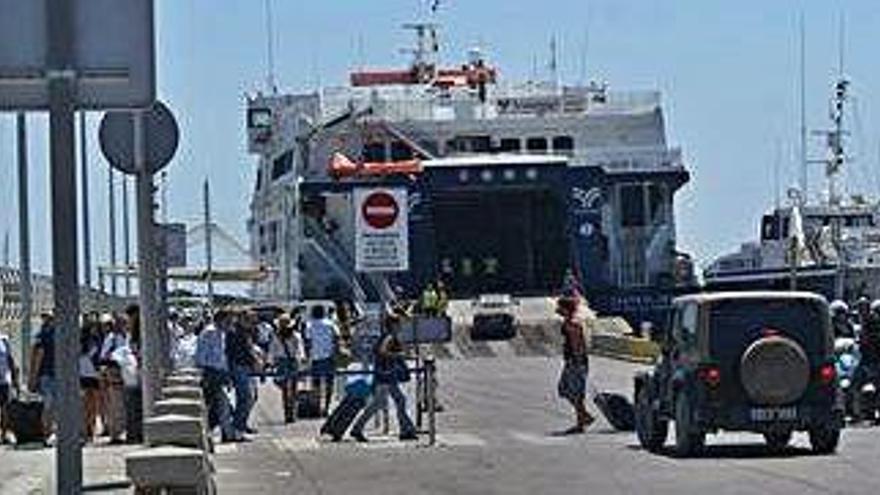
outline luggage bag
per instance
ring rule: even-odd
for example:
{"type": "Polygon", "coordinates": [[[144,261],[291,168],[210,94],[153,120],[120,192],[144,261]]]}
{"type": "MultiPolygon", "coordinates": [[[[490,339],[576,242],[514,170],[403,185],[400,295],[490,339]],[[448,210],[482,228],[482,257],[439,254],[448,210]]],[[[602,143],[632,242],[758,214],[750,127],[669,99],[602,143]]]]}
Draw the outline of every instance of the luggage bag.
{"type": "Polygon", "coordinates": [[[331,436],[334,442],[339,442],[360,412],[366,405],[367,401],[365,397],[358,395],[347,394],[337,406],[329,417],[322,426],[320,432],[323,434],[331,436]]]}
{"type": "Polygon", "coordinates": [[[297,397],[297,417],[304,419],[313,419],[321,417],[321,395],[318,388],[303,390],[298,392],[297,397]]]}
{"type": "Polygon", "coordinates": [[[592,394],[593,402],[603,415],[614,428],[619,431],[635,431],[635,413],[633,405],[623,395],[606,392],[599,392],[592,394]]]}
{"type": "Polygon", "coordinates": [[[23,444],[41,442],[45,441],[45,435],[42,418],[43,412],[43,402],[38,398],[31,398],[21,397],[12,400],[8,406],[8,416],[10,427],[16,438],[17,444],[23,444]]]}

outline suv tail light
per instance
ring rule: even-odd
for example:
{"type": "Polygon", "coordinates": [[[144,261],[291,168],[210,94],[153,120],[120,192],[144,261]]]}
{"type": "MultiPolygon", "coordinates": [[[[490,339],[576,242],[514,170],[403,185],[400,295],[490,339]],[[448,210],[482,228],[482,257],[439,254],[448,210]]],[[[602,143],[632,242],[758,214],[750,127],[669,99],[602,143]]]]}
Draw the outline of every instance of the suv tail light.
{"type": "Polygon", "coordinates": [[[698,379],[711,388],[715,388],[719,386],[721,381],[721,373],[719,367],[712,365],[700,367],[697,373],[698,379]]]}
{"type": "Polygon", "coordinates": [[[830,363],[825,363],[819,368],[818,377],[820,383],[824,385],[828,385],[832,384],[836,377],[836,370],[834,364],[830,363]]]}

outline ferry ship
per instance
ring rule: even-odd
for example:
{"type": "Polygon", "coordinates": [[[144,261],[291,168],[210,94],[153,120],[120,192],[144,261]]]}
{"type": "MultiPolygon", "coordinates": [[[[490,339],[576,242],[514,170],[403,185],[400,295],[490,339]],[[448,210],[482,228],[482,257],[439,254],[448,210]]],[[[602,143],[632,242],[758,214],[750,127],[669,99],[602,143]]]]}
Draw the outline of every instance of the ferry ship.
{"type": "Polygon", "coordinates": [[[776,207],[762,217],[759,241],[743,244],[738,251],[715,259],[704,271],[704,286],[710,290],[793,289],[808,290],[820,293],[829,299],[853,300],[863,296],[873,298],[880,297],[880,205],[860,195],[846,196],[839,178],[849,157],[844,147],[848,133],[844,127],[850,82],[842,76],[834,83],[830,115],[831,129],[817,133],[826,139],[827,156],[817,162],[824,164],[826,187],[821,201],[809,202],[800,190],[789,190],[789,205],[776,207]]]}
{"type": "Polygon", "coordinates": [[[247,99],[248,150],[259,158],[248,226],[253,257],[273,269],[271,276],[253,286],[256,299],[282,299],[351,297],[370,299],[387,295],[391,286],[414,296],[429,282],[442,279],[455,297],[472,297],[479,294],[552,295],[559,291],[567,274],[575,274],[595,310],[653,320],[676,292],[694,286],[690,257],[676,249],[674,194],[690,179],[679,149],[668,144],[663,108],[658,91],[616,91],[606,83],[564,84],[557,80],[508,83],[480,49],[470,50],[464,63],[448,67],[440,66],[440,26],[433,22],[420,22],[403,26],[416,34],[411,65],[400,70],[361,70],[350,73],[348,84],[292,94],[252,94],[247,99]],[[357,188],[393,185],[408,191],[409,255],[407,271],[366,275],[355,270],[355,227],[352,195],[357,188]]]}

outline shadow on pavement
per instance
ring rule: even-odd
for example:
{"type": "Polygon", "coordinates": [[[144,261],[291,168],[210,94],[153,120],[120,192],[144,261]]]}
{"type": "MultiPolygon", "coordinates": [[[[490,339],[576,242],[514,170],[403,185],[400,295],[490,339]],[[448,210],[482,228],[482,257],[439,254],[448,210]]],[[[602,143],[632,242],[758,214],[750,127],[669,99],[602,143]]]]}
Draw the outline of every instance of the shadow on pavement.
{"type": "MultiPolygon", "coordinates": [[[[739,444],[708,445],[699,452],[688,458],[695,459],[707,458],[712,459],[779,459],[805,457],[818,455],[808,448],[793,446],[789,446],[780,451],[771,450],[765,443],[746,443],[739,444]]],[[[666,446],[656,454],[670,458],[678,458],[672,446],[666,446]]],[[[627,449],[644,451],[639,443],[627,445],[627,449]]]]}

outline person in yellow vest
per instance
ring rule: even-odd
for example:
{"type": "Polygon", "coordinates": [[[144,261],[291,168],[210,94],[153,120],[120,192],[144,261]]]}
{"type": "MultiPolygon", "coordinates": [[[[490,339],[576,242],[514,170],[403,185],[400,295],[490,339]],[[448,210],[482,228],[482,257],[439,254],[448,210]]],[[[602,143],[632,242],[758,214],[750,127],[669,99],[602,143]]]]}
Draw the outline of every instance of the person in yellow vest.
{"type": "Polygon", "coordinates": [[[444,284],[442,280],[438,280],[436,284],[437,304],[437,315],[442,316],[446,315],[448,310],[449,302],[449,296],[444,284]]]}
{"type": "Polygon", "coordinates": [[[432,283],[428,283],[428,284],[422,293],[420,304],[422,312],[427,315],[436,315],[438,310],[438,295],[432,283]]]}

